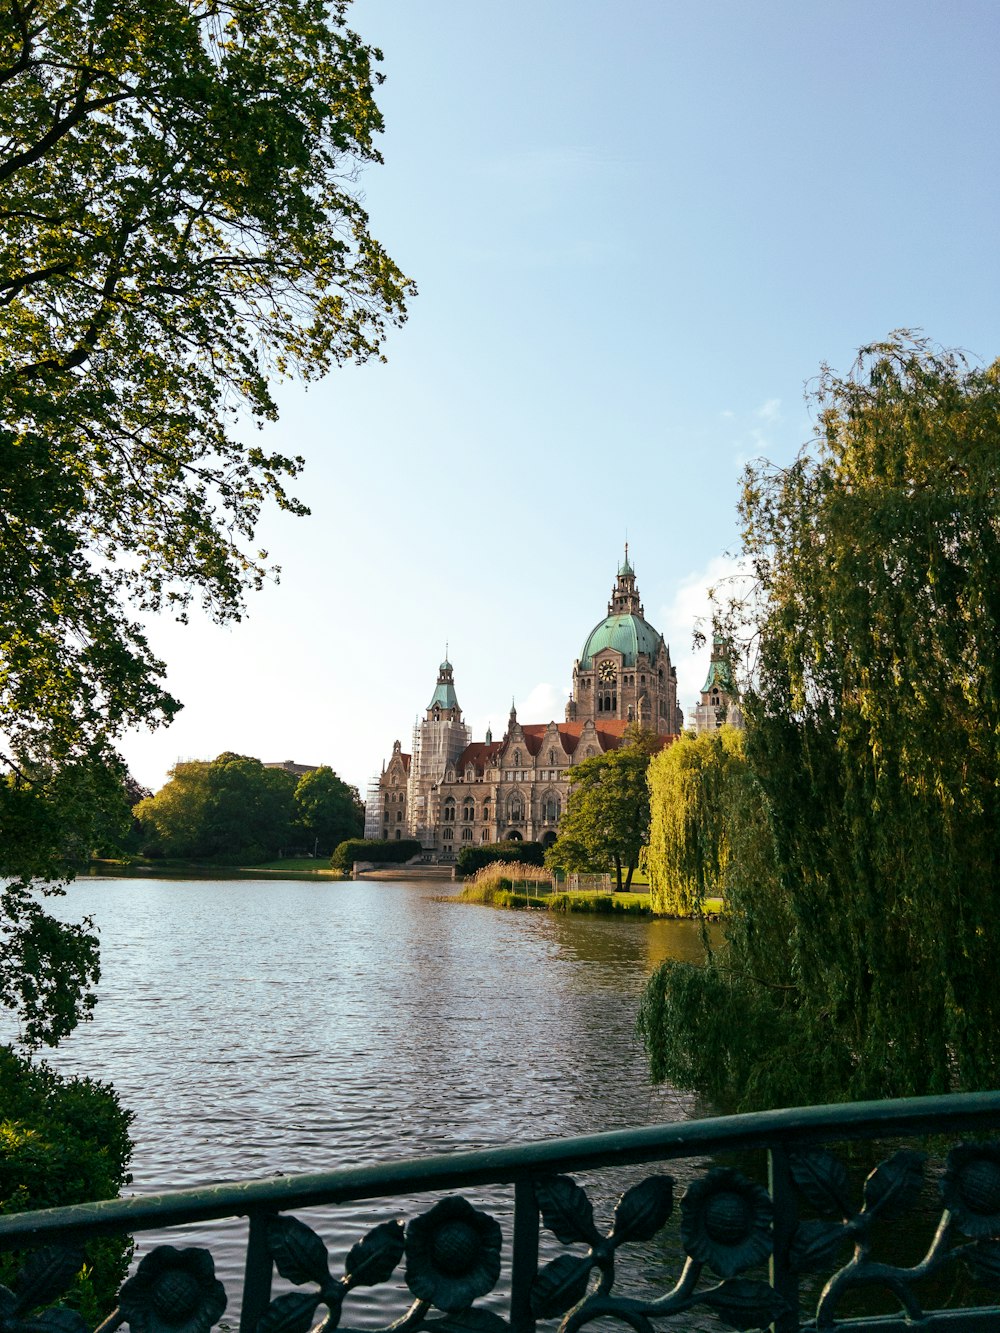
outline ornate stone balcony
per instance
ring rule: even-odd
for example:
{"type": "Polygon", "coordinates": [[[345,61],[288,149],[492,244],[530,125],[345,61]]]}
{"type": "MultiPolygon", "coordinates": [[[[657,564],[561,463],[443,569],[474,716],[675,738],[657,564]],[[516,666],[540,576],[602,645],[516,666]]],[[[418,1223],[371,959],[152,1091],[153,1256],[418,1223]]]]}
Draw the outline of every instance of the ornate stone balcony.
{"type": "Polygon", "coordinates": [[[82,1319],[57,1304],[92,1238],[113,1233],[137,1234],[141,1258],[100,1333],[127,1325],[136,1333],[206,1333],[223,1318],[227,1299],[207,1249],[183,1245],[184,1225],[236,1215],[250,1219],[240,1324],[241,1333],[305,1333],[316,1324],[328,1333],[350,1319],[352,1294],[391,1282],[407,1293],[408,1309],[390,1326],[395,1333],[532,1333],[538,1324],[574,1333],[595,1321],[617,1320],[639,1333],[717,1325],[725,1328],[895,1333],[916,1329],[971,1333],[1000,1327],[1000,1187],[1000,1092],[774,1111],[234,1184],[0,1217],[0,1248],[27,1252],[14,1289],[0,1288],[0,1328],[5,1333],[86,1333],[82,1319]],[[322,1236],[291,1213],[314,1205],[405,1199],[406,1218],[376,1224],[344,1253],[330,1254],[322,1236]],[[579,1173],[647,1166],[600,1221],[579,1173]],[[477,1194],[499,1187],[513,1195],[505,1230],[477,1194]],[[177,1227],[179,1242],[142,1251],[141,1232],[177,1227]],[[880,1295],[896,1312],[866,1313],[858,1293],[880,1295]],[[711,1157],[716,1164],[678,1173],[678,1162],[711,1157]],[[295,1289],[271,1298],[274,1272],[295,1289]],[[659,1246],[655,1265],[648,1261],[649,1246],[659,1246]],[[690,1181],[679,1189],[674,1171],[690,1181]]]}

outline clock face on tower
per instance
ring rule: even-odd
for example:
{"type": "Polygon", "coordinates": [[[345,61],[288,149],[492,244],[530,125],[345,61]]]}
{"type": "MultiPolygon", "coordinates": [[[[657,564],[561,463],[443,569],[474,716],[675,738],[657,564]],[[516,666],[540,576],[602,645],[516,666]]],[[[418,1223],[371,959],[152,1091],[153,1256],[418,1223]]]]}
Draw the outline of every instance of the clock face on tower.
{"type": "Polygon", "coordinates": [[[598,671],[598,676],[602,683],[608,684],[615,681],[617,673],[615,664],[611,659],[606,659],[599,664],[598,671]]]}

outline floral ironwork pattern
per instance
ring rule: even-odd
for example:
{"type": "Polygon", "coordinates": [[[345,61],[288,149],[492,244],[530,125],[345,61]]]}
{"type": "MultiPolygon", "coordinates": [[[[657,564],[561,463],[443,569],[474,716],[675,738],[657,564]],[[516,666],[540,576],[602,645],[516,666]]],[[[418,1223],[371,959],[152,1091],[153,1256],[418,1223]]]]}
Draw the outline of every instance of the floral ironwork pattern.
{"type": "MultiPolygon", "coordinates": [[[[161,1244],[143,1258],[133,1276],[126,1280],[119,1293],[119,1305],[100,1326],[99,1333],[109,1333],[126,1323],[136,1333],[207,1333],[223,1314],[227,1301],[223,1286],[214,1276],[214,1262],[208,1250],[201,1248],[178,1249],[161,1244]]],[[[16,1279],[13,1290],[0,1286],[0,1333],[87,1333],[87,1325],[78,1312],[52,1303],[67,1290],[84,1263],[84,1251],[77,1247],[48,1246],[31,1254],[16,1279]],[[30,1312],[49,1305],[43,1312],[29,1318],[30,1312]]]]}
{"type": "Polygon", "coordinates": [[[791,1269],[800,1273],[825,1271],[851,1242],[854,1253],[827,1280],[818,1301],[814,1327],[820,1331],[837,1328],[837,1308],[848,1290],[862,1286],[880,1286],[894,1295],[908,1321],[923,1321],[927,1317],[914,1285],[949,1263],[962,1262],[981,1285],[1000,1291],[1000,1142],[960,1144],[950,1151],[940,1183],[943,1211],[929,1246],[918,1263],[905,1267],[872,1259],[873,1231],[879,1221],[897,1220],[914,1210],[925,1183],[926,1154],[903,1148],[875,1167],[864,1182],[860,1209],[851,1203],[848,1173],[842,1162],[827,1150],[790,1155],[791,1174],[798,1191],[821,1217],[797,1223],[788,1255],[791,1269]]]}
{"type": "Polygon", "coordinates": [[[688,1188],[681,1200],[681,1240],[688,1258],[674,1287],[663,1295],[647,1301],[613,1295],[616,1249],[626,1243],[650,1240],[666,1223],[673,1209],[673,1179],[665,1175],[651,1176],[622,1195],[615,1208],[611,1229],[603,1236],[594,1223],[592,1205],[584,1190],[568,1176],[557,1176],[536,1185],[536,1199],[545,1225],[564,1244],[582,1243],[589,1247],[586,1256],[560,1255],[540,1270],[532,1289],[532,1310],[539,1319],[564,1316],[559,1333],[571,1333],[597,1318],[611,1316],[624,1321],[640,1333],[651,1333],[654,1319],[676,1315],[697,1306],[709,1307],[726,1326],[740,1330],[764,1329],[788,1310],[784,1299],[765,1281],[738,1276],[768,1259],[772,1244],[772,1204],[766,1191],[735,1170],[716,1167],[688,1188]],[[706,1267],[724,1280],[714,1286],[698,1287],[706,1267]],[[590,1286],[594,1269],[599,1275],[596,1285],[590,1286]]]}
{"type": "Polygon", "coordinates": [[[287,1293],[274,1299],[257,1325],[257,1333],[308,1333],[320,1304],[328,1311],[318,1328],[329,1331],[339,1327],[344,1299],[353,1288],[374,1286],[389,1281],[405,1253],[405,1282],[415,1298],[405,1315],[391,1326],[395,1332],[420,1328],[485,1333],[506,1333],[509,1325],[493,1312],[471,1308],[475,1300],[493,1290],[501,1271],[501,1230],[496,1220],[458,1196],[442,1199],[427,1212],[411,1220],[405,1228],[398,1220],[379,1224],[349,1250],[342,1277],[332,1277],[326,1244],[311,1228],[292,1216],[275,1216],[268,1225],[268,1245],[279,1275],[296,1285],[316,1283],[317,1291],[287,1293]],[[432,1308],[443,1311],[446,1318],[426,1318],[432,1308]]]}
{"type": "Polygon", "coordinates": [[[140,1261],[136,1273],[123,1284],[119,1296],[119,1315],[135,1333],[207,1333],[225,1311],[227,1300],[222,1283],[215,1278],[214,1262],[208,1250],[192,1247],[179,1250],[166,1244],[155,1248],[140,1261]]]}
{"type": "MultiPolygon", "coordinates": [[[[590,1197],[570,1176],[521,1177],[516,1197],[510,1310],[514,1330],[528,1329],[533,1319],[560,1321],[560,1333],[574,1333],[604,1316],[616,1319],[640,1333],[669,1333],[656,1322],[703,1309],[731,1329],[830,1332],[884,1325],[842,1314],[845,1295],[861,1287],[881,1289],[895,1298],[907,1323],[929,1328],[995,1328],[1000,1304],[946,1311],[925,1310],[917,1293],[920,1281],[950,1265],[963,1267],[980,1286],[1000,1292],[1000,1141],[961,1143],[951,1150],[939,1175],[940,1204],[931,1208],[935,1230],[919,1261],[906,1266],[875,1257],[875,1240],[885,1224],[904,1220],[912,1238],[928,1223],[927,1154],[903,1147],[873,1168],[857,1192],[845,1164],[826,1148],[793,1153],[772,1142],[772,1193],[731,1167],[712,1167],[689,1186],[674,1209],[674,1180],[667,1174],[651,1175],[620,1196],[608,1229],[598,1227],[590,1197]],[[652,1241],[673,1217],[684,1254],[679,1273],[645,1299],[615,1291],[617,1257],[622,1247],[652,1241]],[[811,1317],[800,1311],[802,1274],[818,1274],[824,1283],[811,1317]],[[565,1250],[537,1269],[538,1218],[565,1250]],[[770,1281],[758,1271],[771,1260],[770,1281]]],[[[501,1274],[501,1229],[497,1220],[462,1197],[449,1195],[410,1220],[378,1224],[349,1249],[335,1275],[325,1242],[296,1217],[258,1210],[251,1225],[256,1289],[244,1302],[243,1327],[256,1333],[308,1333],[321,1312],[314,1333],[354,1333],[340,1325],[346,1299],[356,1289],[403,1282],[413,1300],[403,1315],[380,1333],[510,1333],[511,1324],[477,1303],[494,1291],[501,1274]],[[272,1265],[295,1288],[266,1303],[272,1265]]],[[[134,1333],[210,1333],[225,1312],[226,1297],[208,1250],[160,1245],[149,1252],[121,1288],[117,1307],[96,1332],[111,1333],[126,1323],[134,1333]]],[[[0,1286],[0,1333],[88,1333],[79,1313],[57,1303],[85,1262],[81,1248],[49,1246],[32,1252],[9,1287],[0,1286]]]]}
{"type": "Polygon", "coordinates": [[[78,1313],[53,1303],[63,1294],[84,1262],[83,1250],[75,1247],[48,1246],[34,1252],[29,1256],[15,1279],[13,1289],[0,1285],[0,1330],[4,1333],[41,1333],[45,1330],[55,1333],[87,1333],[87,1325],[78,1313]],[[40,1315],[31,1313],[49,1306],[40,1315]]]}

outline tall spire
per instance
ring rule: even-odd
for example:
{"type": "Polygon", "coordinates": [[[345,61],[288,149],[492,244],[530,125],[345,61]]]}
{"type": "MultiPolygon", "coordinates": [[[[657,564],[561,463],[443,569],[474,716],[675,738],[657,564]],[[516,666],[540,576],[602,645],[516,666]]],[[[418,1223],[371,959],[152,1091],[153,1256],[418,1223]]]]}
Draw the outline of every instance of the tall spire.
{"type": "Polygon", "coordinates": [[[624,562],[618,568],[616,583],[608,607],[608,615],[637,615],[642,618],[644,614],[636,582],[635,572],[629,561],[628,542],[625,541],[624,562]]]}

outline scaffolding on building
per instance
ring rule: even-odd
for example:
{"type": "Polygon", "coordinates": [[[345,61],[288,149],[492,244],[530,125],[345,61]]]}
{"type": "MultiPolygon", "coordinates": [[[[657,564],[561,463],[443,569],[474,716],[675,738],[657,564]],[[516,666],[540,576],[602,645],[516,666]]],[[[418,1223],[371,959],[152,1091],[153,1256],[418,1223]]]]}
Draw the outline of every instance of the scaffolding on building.
{"type": "Polygon", "coordinates": [[[379,839],[383,836],[382,829],[382,793],[379,774],[369,780],[366,791],[364,834],[365,839],[379,839]]]}
{"type": "Polygon", "coordinates": [[[407,824],[409,837],[420,837],[421,830],[426,826],[426,794],[421,792],[419,778],[422,772],[421,726],[419,720],[414,723],[411,744],[411,754],[409,776],[407,787],[407,824]]]}

